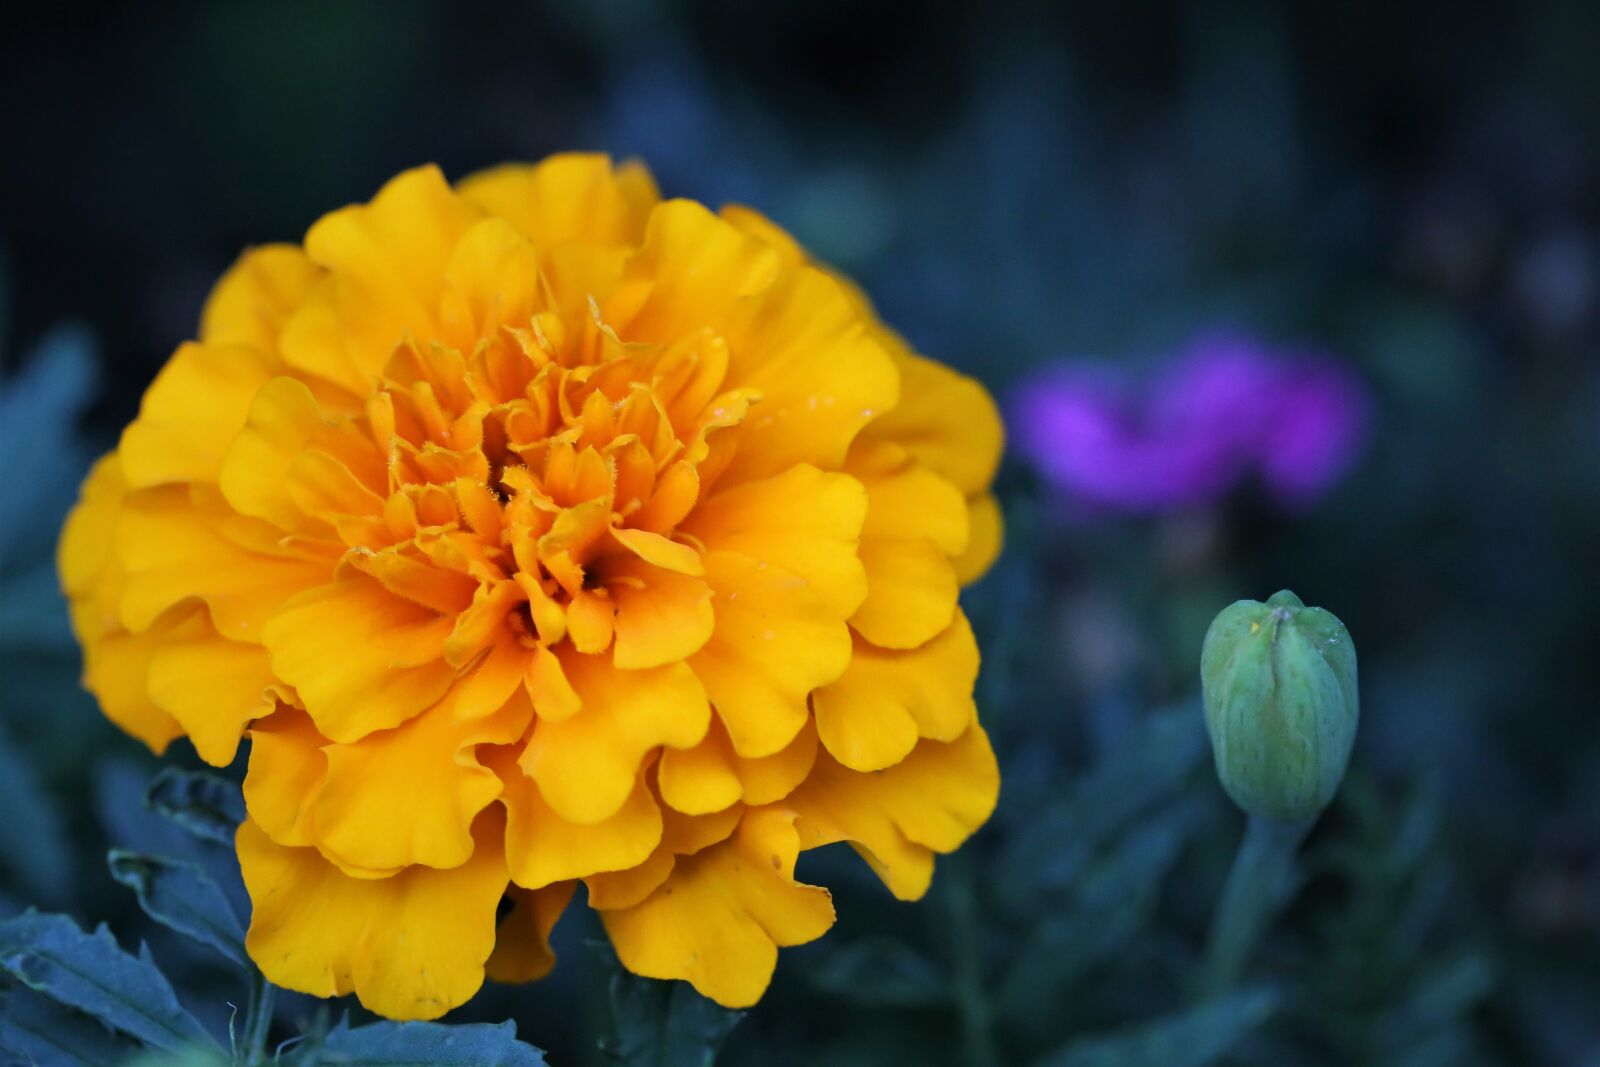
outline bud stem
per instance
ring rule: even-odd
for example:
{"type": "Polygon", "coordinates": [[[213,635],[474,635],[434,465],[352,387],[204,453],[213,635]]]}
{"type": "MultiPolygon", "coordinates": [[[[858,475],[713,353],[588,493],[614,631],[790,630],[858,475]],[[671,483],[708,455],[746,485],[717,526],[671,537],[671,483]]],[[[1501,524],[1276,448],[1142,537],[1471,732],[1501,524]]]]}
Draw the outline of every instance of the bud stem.
{"type": "Polygon", "coordinates": [[[1206,999],[1234,987],[1263,935],[1293,894],[1295,856],[1316,818],[1293,822],[1276,821],[1252,815],[1212,920],[1206,949],[1193,987],[1197,999],[1206,999]]]}

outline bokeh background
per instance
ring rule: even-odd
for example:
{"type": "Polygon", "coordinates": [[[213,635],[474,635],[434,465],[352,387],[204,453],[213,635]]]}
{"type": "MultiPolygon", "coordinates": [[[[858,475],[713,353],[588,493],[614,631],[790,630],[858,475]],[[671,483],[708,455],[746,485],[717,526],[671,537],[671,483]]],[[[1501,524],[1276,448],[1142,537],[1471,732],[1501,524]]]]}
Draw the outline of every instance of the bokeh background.
{"type": "MultiPolygon", "coordinates": [[[[230,1000],[203,958],[149,928],[102,863],[108,842],[161,850],[165,831],[137,803],[155,761],[105,723],[83,693],[49,554],[79,477],[136,411],[139,395],[176,343],[192,335],[207,286],[245,245],[298,238],[322,211],[369,196],[397,170],[435,160],[449,175],[574,147],[645,158],[668,194],[754,204],[864,284],[885,317],[924,351],[982,378],[1009,409],[1014,447],[1000,477],[1011,537],[1002,563],[967,599],[987,655],[979,705],[1000,750],[1005,784],[998,814],[917,906],[894,904],[847,853],[802,859],[837,888],[841,924],[822,944],[785,953],[771,995],[734,1030],[723,1063],[1117,1063],[1130,1035],[1178,1037],[1187,1064],[1600,1064],[1600,137],[1600,7],[1589,2],[1059,5],[937,2],[432,4],[381,3],[14,4],[0,38],[0,255],[5,273],[0,331],[0,915],[33,903],[147,938],[211,1021],[224,1027],[230,1000]],[[1346,788],[1307,846],[1306,885],[1252,974],[1276,999],[1239,1008],[1249,1025],[1182,1018],[1183,983],[1243,823],[1210,777],[1195,699],[1199,640],[1216,609],[1287,586],[1346,621],[1362,655],[1363,725],[1346,788]],[[1094,476],[1114,482],[1164,417],[1149,399],[1207,339],[1222,336],[1270,361],[1312,351],[1362,398],[1360,428],[1313,491],[1285,501],[1253,459],[1176,496],[1098,499],[1051,465],[1052,435],[1029,399],[1088,376],[1091,414],[1120,429],[1094,476]]],[[[484,993],[461,1018],[512,1018],[560,1063],[597,1062],[606,966],[576,910],[557,931],[564,962],[542,985],[484,993]]],[[[1248,397],[1167,446],[1183,457],[1265,401],[1248,397]]]]}

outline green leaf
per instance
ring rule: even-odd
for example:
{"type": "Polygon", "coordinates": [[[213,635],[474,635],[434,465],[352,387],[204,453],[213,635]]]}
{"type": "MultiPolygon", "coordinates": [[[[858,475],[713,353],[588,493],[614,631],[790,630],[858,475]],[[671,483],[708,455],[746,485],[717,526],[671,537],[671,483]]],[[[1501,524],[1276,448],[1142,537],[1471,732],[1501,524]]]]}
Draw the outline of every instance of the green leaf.
{"type": "Polygon", "coordinates": [[[1104,1035],[1079,1039],[1038,1061],[1037,1067],[1206,1067],[1226,1055],[1276,1011],[1280,999],[1276,991],[1259,989],[1224,996],[1175,1014],[1104,1035]]]}
{"type": "Polygon", "coordinates": [[[380,1022],[351,1029],[344,1019],[300,1063],[322,1067],[515,1067],[542,1067],[547,1063],[541,1050],[517,1039],[515,1023],[450,1025],[424,1022],[380,1022]]]}
{"type": "Polygon", "coordinates": [[[162,771],[152,783],[146,795],[146,803],[151,809],[168,818],[193,834],[233,849],[235,831],[246,815],[242,794],[238,786],[218,776],[204,772],[192,772],[169,768],[162,771]]]}
{"type": "Polygon", "coordinates": [[[244,946],[244,930],[238,917],[221,889],[204,870],[194,864],[114,849],[108,855],[108,864],[114,880],[134,890],[144,911],[152,918],[191,939],[212,948],[227,959],[243,967],[249,966],[244,946]]]}
{"type": "Polygon", "coordinates": [[[126,1062],[141,1047],[89,1016],[56,1003],[31,991],[20,990],[0,996],[0,1059],[24,1064],[57,1065],[61,1067],[108,1067],[126,1062]]]}
{"type": "Polygon", "coordinates": [[[825,991],[857,1004],[898,1007],[933,1007],[950,1002],[952,994],[949,980],[938,965],[914,947],[890,938],[864,938],[835,947],[810,968],[808,975],[814,984],[825,991]]]}
{"type": "Polygon", "coordinates": [[[83,932],[71,918],[30,911],[0,923],[0,970],[58,1003],[83,1012],[155,1048],[176,1052],[194,1046],[217,1047],[198,1021],[179,1004],[170,984],[142,947],[138,958],[122,950],[103,924],[93,935],[83,932]]]}
{"type": "Polygon", "coordinates": [[[723,1042],[746,1013],[726,1009],[699,995],[689,984],[677,981],[661,981],[634,976],[622,968],[608,945],[595,946],[613,968],[609,986],[613,1033],[601,1041],[601,1047],[614,1063],[627,1067],[711,1067],[723,1042]]]}

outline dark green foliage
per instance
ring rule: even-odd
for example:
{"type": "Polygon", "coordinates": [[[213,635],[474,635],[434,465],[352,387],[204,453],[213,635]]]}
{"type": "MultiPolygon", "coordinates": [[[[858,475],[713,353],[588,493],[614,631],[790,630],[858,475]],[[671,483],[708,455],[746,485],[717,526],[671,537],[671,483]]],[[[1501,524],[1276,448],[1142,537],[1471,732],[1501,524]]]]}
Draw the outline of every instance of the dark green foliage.
{"type": "Polygon", "coordinates": [[[92,935],[84,932],[69,917],[31,911],[0,923],[0,973],[65,1007],[80,1011],[153,1048],[171,1052],[215,1044],[196,1019],[179,1004],[172,987],[142,946],[138,957],[123,951],[103,925],[92,935]]]}
{"type": "Polygon", "coordinates": [[[380,1022],[352,1028],[343,1020],[332,1031],[296,1050],[292,1061],[299,1067],[543,1067],[546,1061],[542,1053],[517,1039],[514,1023],[449,1025],[421,1022],[399,1023],[380,1022]]]}
{"type": "Polygon", "coordinates": [[[727,1010],[704,998],[686,983],[657,981],[638,977],[622,969],[609,945],[595,943],[593,955],[602,962],[609,975],[607,982],[611,1029],[600,1045],[609,1062],[622,1067],[711,1067],[723,1042],[744,1017],[744,1012],[727,1010]]]}
{"type": "Polygon", "coordinates": [[[244,929],[224,893],[205,871],[195,864],[112,849],[107,864],[116,881],[134,890],[144,911],[154,920],[197,942],[208,946],[239,967],[249,966],[244,947],[244,929]]]}
{"type": "Polygon", "coordinates": [[[187,772],[170,768],[162,771],[150,785],[146,798],[147,805],[199,837],[232,848],[235,831],[246,815],[243,799],[238,787],[227,780],[206,772],[187,772]]]}
{"type": "Polygon", "coordinates": [[[65,1006],[47,996],[19,989],[0,996],[0,1063],[26,1065],[58,1065],[62,1067],[112,1067],[132,1057],[141,1047],[128,1037],[112,1030],[92,1016],[65,1006]]]}

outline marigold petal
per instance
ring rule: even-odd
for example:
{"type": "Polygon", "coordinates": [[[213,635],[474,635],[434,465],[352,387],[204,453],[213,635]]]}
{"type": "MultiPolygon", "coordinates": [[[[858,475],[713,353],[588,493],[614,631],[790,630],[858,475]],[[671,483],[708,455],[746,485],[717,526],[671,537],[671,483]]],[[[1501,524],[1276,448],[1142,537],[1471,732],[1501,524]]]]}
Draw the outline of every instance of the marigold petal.
{"type": "Polygon", "coordinates": [[[486,976],[495,982],[520,984],[535,981],[546,976],[554,967],[556,955],[550,944],[551,933],[573,896],[577,883],[569,881],[552,884],[537,890],[529,890],[514,886],[508,888],[506,896],[512,903],[511,911],[500,921],[496,931],[494,949],[486,965],[486,976]]]}
{"type": "Polygon", "coordinates": [[[993,494],[983,493],[972,498],[968,501],[970,538],[966,550],[952,561],[962,586],[971,584],[982,578],[996,560],[1003,546],[1004,522],[999,504],[993,494]]]}
{"type": "Polygon", "coordinates": [[[867,574],[856,552],[869,499],[860,483],[848,475],[823,472],[808,464],[799,464],[773,477],[717,492],[698,506],[682,527],[712,550],[734,551],[761,562],[781,567],[805,580],[819,597],[842,617],[849,617],[868,595],[867,574]]]}
{"type": "Polygon", "coordinates": [[[216,283],[206,301],[201,317],[200,338],[206,342],[248,346],[270,353],[276,351],[277,341],[283,322],[301,302],[322,272],[297,245],[271,244],[245,251],[216,283]]]}
{"type": "Polygon", "coordinates": [[[545,801],[566,820],[589,826],[613,816],[629,798],[645,755],[663,745],[684,749],[701,741],[710,720],[705,690],[688,666],[678,663],[637,671],[618,670],[606,658],[569,652],[564,645],[559,659],[581,702],[582,711],[562,721],[540,720],[522,756],[520,765],[538,784],[545,801]]]}
{"type": "Polygon", "coordinates": [[[900,763],[922,737],[949,742],[962,734],[977,715],[972,695],[979,667],[979,651],[968,621],[959,607],[949,628],[919,647],[903,651],[878,648],[858,635],[850,665],[838,681],[817,691],[813,697],[817,732],[832,756],[847,768],[867,773],[900,763]]]}
{"type": "Polygon", "coordinates": [[[758,391],[761,398],[739,430],[738,448],[723,476],[731,482],[774,475],[800,462],[811,463],[828,470],[840,469],[856,436],[896,404],[902,387],[894,362],[868,328],[869,323],[833,278],[809,267],[800,267],[784,278],[764,300],[751,302],[724,330],[732,356],[726,384],[758,391]]]}
{"type": "Polygon", "coordinates": [[[706,555],[708,578],[715,594],[716,625],[711,640],[689,661],[706,688],[737,752],[748,757],[768,756],[789,744],[808,719],[807,695],[815,688],[837,679],[849,662],[851,644],[848,630],[837,614],[799,577],[778,566],[768,566],[735,552],[711,552],[706,555]]]}
{"type": "Polygon", "coordinates": [[[174,738],[182,735],[184,729],[173,716],[155,703],[148,695],[148,677],[151,660],[167,634],[193,611],[179,609],[139,634],[109,633],[85,646],[84,684],[94,694],[107,717],[159,755],[174,738]]]}
{"type": "Polygon", "coordinates": [[[123,431],[119,448],[123,470],[130,486],[139,487],[186,481],[216,482],[230,442],[244,424],[254,394],[273,377],[273,361],[261,348],[188,342],[176,351],[145,393],[138,418],[123,431]]]}
{"type": "Polygon", "coordinates": [[[872,773],[857,773],[838,764],[825,752],[820,753],[810,777],[783,802],[799,814],[796,824],[806,849],[849,840],[898,899],[915,900],[925,893],[932,875],[934,852],[951,852],[988,818],[998,797],[999,773],[986,734],[976,722],[958,740],[948,743],[924,740],[900,764],[872,773]]]}
{"type": "Polygon", "coordinates": [[[416,717],[392,729],[371,733],[355,743],[326,745],[327,773],[315,800],[314,823],[317,844],[325,856],[347,867],[384,871],[416,864],[448,869],[464,863],[473,852],[472,825],[477,815],[500,795],[501,783],[494,771],[480,764],[476,754],[478,744],[505,743],[522,735],[531,720],[532,710],[525,700],[506,706],[490,717],[462,721],[455,713],[453,693],[416,717]]]}
{"type": "Polygon", "coordinates": [[[355,992],[365,1008],[392,1019],[433,1019],[470,998],[482,984],[485,964],[494,946],[497,908],[509,880],[500,846],[501,819],[491,810],[477,828],[477,846],[469,862],[445,871],[417,865],[386,878],[350,878],[313,849],[278,846],[251,820],[242,824],[235,839],[241,868],[253,907],[246,945],[253,960],[273,984],[324,998],[355,992]]]}
{"type": "Polygon", "coordinates": [[[272,712],[277,701],[272,691],[275,682],[265,650],[259,645],[230,641],[218,634],[205,613],[197,613],[165,635],[151,654],[146,685],[151,701],[171,715],[182,727],[202,759],[216,767],[228,766],[233,760],[241,737],[249,721],[272,712]]]}
{"type": "Polygon", "coordinates": [[[834,923],[834,909],[827,889],[797,883],[792,876],[800,844],[792,813],[766,809],[747,811],[732,840],[678,860],[666,882],[644,902],[629,908],[600,912],[620,960],[631,972],[653,978],[687,980],[703,995],[729,1008],[748,1007],[761,998],[776,965],[778,947],[801,944],[818,938],[834,923]]]}
{"type": "Polygon", "coordinates": [[[260,641],[264,622],[287,598],[327,579],[327,566],[298,557],[267,555],[246,547],[227,534],[227,523],[252,522],[199,506],[192,490],[176,485],[132,492],[123,504],[116,530],[117,556],[125,577],[121,592],[120,616],[124,626],[134,633],[144,629],[169,607],[191,598],[205,600],[218,631],[233,640],[260,641]]]}
{"type": "Polygon", "coordinates": [[[585,879],[589,906],[595,909],[610,909],[632,907],[650,896],[666,879],[674,867],[677,856],[691,854],[725,840],[734,832],[745,810],[742,805],[735,805],[718,812],[697,816],[683,814],[667,806],[660,807],[663,823],[661,839],[656,848],[644,862],[632,868],[593,875],[585,879]]]}
{"type": "Polygon", "coordinates": [[[656,206],[649,215],[641,248],[626,265],[623,283],[601,303],[603,320],[617,324],[618,333],[625,341],[669,342],[717,319],[744,298],[769,286],[779,270],[779,260],[766,245],[749,238],[695,202],[671,199],[656,206]]]}
{"type": "Polygon", "coordinates": [[[866,429],[866,436],[899,444],[926,466],[952,482],[964,494],[985,492],[993,478],[1003,448],[1004,431],[997,406],[987,390],[976,380],[909,350],[903,341],[883,329],[878,335],[887,347],[901,378],[900,402],[866,429]]]}
{"type": "Polygon", "coordinates": [[[638,166],[614,169],[609,158],[601,154],[562,153],[535,164],[507,164],[483,171],[461,180],[458,190],[465,199],[512,223],[538,247],[545,250],[576,241],[610,245],[632,245],[640,240],[649,211],[659,199],[647,172],[638,166]]]}
{"type": "Polygon", "coordinates": [[[349,574],[333,582],[307,590],[287,602],[265,622],[262,635],[277,676],[294,687],[319,729],[333,741],[347,743],[403,723],[437,701],[451,685],[456,672],[440,658],[450,620],[387,592],[379,583],[362,575],[349,574]]]}
{"type": "Polygon", "coordinates": [[[859,553],[868,575],[869,590],[867,598],[850,618],[851,627],[877,646],[902,649],[918,647],[945,629],[957,610],[959,586],[952,563],[930,540],[896,540],[864,539],[859,553]]]}
{"type": "Polygon", "coordinates": [[[711,636],[714,624],[711,587],[705,579],[658,568],[640,560],[626,559],[609,564],[604,573],[616,604],[614,664],[621,669],[642,669],[679,661],[699,651],[711,636]]]}
{"type": "Polygon", "coordinates": [[[248,813],[255,824],[277,844],[287,846],[311,846],[314,842],[312,826],[313,800],[326,774],[327,762],[323,749],[329,744],[302,709],[280,704],[273,714],[254,723],[250,729],[251,745],[243,792],[248,813]]]}
{"type": "Polygon", "coordinates": [[[505,749],[486,757],[505,785],[501,799],[507,811],[507,857],[512,880],[521,886],[535,890],[557,882],[635,867],[647,859],[661,840],[663,816],[641,773],[624,804],[612,815],[596,824],[580,825],[566,820],[545,802],[536,782],[517,765],[515,753],[505,749]]]}

